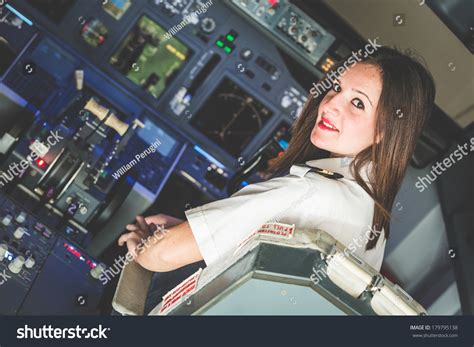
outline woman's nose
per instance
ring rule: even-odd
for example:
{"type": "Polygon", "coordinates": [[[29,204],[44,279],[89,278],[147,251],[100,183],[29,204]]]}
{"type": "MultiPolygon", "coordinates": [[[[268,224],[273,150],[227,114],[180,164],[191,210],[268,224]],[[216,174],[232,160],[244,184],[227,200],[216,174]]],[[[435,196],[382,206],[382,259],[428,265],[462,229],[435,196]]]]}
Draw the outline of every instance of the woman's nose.
{"type": "Polygon", "coordinates": [[[342,105],[343,98],[339,95],[335,95],[328,101],[325,108],[325,112],[330,114],[334,116],[339,116],[342,105]]]}

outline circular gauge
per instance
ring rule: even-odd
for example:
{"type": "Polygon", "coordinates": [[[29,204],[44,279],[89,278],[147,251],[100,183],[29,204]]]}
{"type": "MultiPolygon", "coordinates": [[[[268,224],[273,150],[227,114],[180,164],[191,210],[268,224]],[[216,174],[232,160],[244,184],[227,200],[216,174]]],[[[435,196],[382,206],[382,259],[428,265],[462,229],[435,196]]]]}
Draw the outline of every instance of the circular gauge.
{"type": "Polygon", "coordinates": [[[272,112],[256,99],[229,79],[225,78],[190,123],[199,130],[215,143],[219,145],[233,155],[238,156],[270,118],[272,116],[272,112]]]}

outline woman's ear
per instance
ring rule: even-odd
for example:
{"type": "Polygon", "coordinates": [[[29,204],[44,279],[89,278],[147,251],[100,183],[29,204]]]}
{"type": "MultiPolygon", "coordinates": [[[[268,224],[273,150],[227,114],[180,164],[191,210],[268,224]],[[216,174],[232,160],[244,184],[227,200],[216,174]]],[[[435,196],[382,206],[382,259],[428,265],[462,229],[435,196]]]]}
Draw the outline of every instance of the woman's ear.
{"type": "Polygon", "coordinates": [[[383,137],[380,133],[376,135],[375,141],[376,145],[377,143],[378,145],[383,137]]]}

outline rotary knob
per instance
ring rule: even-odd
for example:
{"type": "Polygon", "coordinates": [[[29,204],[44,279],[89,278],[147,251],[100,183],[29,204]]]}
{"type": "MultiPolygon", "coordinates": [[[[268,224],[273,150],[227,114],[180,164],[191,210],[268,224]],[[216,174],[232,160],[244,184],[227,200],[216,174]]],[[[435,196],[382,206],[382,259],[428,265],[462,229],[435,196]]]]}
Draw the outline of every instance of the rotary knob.
{"type": "Polygon", "coordinates": [[[88,211],[87,207],[85,206],[81,206],[79,210],[79,211],[81,215],[85,215],[88,211]]]}
{"type": "Polygon", "coordinates": [[[105,269],[105,265],[103,264],[98,264],[95,268],[91,269],[90,273],[93,278],[95,279],[99,279],[100,276],[105,269]]]}
{"type": "Polygon", "coordinates": [[[25,262],[25,267],[31,269],[35,264],[35,259],[31,256],[27,258],[25,262]]]}
{"type": "Polygon", "coordinates": [[[12,220],[12,216],[8,214],[9,215],[7,215],[2,219],[2,223],[4,226],[8,226],[10,225],[12,220]]]}
{"type": "Polygon", "coordinates": [[[15,220],[19,223],[21,224],[25,222],[26,218],[26,214],[25,212],[21,212],[16,216],[15,220]]]}
{"type": "Polygon", "coordinates": [[[209,17],[205,17],[201,22],[201,30],[208,34],[213,33],[216,27],[216,23],[213,19],[209,17]]]}
{"type": "Polygon", "coordinates": [[[25,258],[22,256],[18,256],[8,265],[8,269],[13,273],[17,274],[21,271],[23,266],[25,263],[25,258]]]}
{"type": "Polygon", "coordinates": [[[293,102],[291,98],[287,95],[286,95],[282,97],[281,101],[281,105],[283,108],[287,108],[291,106],[293,102]]]}
{"type": "Polygon", "coordinates": [[[8,245],[4,243],[0,244],[0,260],[1,262],[4,258],[8,250],[8,245]]]}
{"type": "Polygon", "coordinates": [[[26,228],[21,227],[17,227],[13,234],[14,238],[19,239],[21,239],[23,236],[26,230],[24,229],[26,228]]]}
{"type": "Polygon", "coordinates": [[[253,57],[253,52],[252,50],[248,48],[244,48],[240,53],[240,56],[243,60],[248,61],[253,57]]]}

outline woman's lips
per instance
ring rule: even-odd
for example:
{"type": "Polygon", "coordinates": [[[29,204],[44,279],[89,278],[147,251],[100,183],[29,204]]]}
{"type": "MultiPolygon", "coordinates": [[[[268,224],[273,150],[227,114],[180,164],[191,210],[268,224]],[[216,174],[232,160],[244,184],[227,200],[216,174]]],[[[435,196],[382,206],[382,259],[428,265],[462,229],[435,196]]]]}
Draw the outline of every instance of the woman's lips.
{"type": "Polygon", "coordinates": [[[321,117],[321,119],[318,124],[318,126],[320,129],[334,132],[339,132],[339,131],[329,120],[324,117],[321,117]]]}

